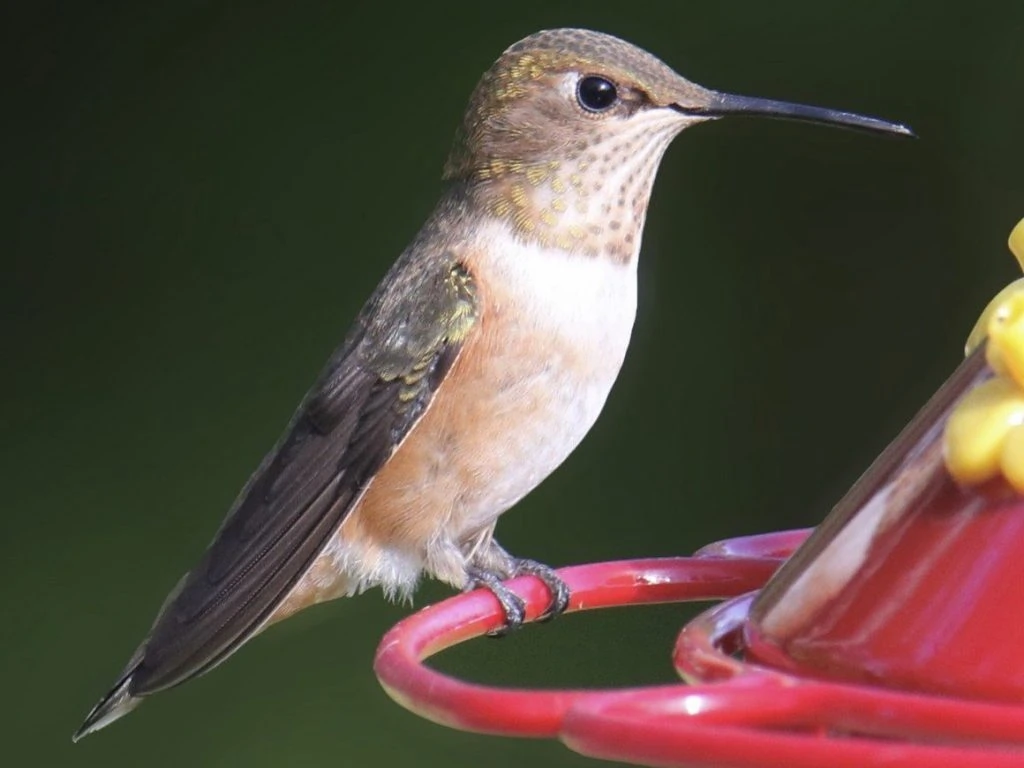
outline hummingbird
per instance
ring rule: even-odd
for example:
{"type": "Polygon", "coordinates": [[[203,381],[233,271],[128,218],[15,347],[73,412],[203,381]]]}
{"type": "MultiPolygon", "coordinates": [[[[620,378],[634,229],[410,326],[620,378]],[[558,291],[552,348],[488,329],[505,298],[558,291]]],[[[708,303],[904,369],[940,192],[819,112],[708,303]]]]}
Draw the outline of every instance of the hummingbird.
{"type": "Polygon", "coordinates": [[[494,537],[496,521],[567,459],[596,421],[624,361],[637,307],[637,262],[651,190],[663,153],[682,129],[729,115],[765,115],[912,136],[904,125],[846,112],[717,92],[688,81],[650,53],[613,36],[577,28],[536,32],[508,48],[483,76],[473,92],[442,172],[443,189],[435,209],[374,291],[276,444],[243,487],[207,550],[167,597],[148,634],[117,680],[74,735],[75,741],[126,714],[151,695],[208,672],[267,627],[308,606],[380,586],[387,597],[408,597],[423,573],[460,589],[489,588],[501,603],[509,629],[524,623],[524,604],[502,580],[533,573],[550,588],[550,616],[566,610],[570,590],[550,567],[505,551],[494,537]]]}

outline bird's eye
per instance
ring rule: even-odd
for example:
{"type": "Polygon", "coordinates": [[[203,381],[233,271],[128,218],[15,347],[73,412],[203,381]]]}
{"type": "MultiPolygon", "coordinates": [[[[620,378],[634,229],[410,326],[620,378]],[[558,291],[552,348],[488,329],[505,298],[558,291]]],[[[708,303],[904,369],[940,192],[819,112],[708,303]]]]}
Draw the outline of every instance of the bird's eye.
{"type": "Polygon", "coordinates": [[[607,79],[599,76],[587,76],[580,79],[577,88],[577,100],[581,107],[592,112],[603,112],[613,106],[618,100],[616,85],[607,79]]]}

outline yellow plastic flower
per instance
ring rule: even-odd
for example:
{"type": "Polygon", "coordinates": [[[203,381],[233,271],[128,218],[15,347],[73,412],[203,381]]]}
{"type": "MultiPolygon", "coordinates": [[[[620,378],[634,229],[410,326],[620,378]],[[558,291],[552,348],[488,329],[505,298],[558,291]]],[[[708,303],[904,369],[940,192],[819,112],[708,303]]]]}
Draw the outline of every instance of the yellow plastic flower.
{"type": "MultiPolygon", "coordinates": [[[[1024,493],[1024,365],[1024,277],[1006,287],[988,304],[968,338],[966,349],[968,354],[987,339],[986,360],[996,376],[966,394],[952,412],[944,432],[944,457],[947,468],[955,480],[966,485],[978,484],[1002,476],[1017,492],[1024,493]]],[[[1024,270],[1024,219],[1010,232],[1009,247],[1024,270]]]]}

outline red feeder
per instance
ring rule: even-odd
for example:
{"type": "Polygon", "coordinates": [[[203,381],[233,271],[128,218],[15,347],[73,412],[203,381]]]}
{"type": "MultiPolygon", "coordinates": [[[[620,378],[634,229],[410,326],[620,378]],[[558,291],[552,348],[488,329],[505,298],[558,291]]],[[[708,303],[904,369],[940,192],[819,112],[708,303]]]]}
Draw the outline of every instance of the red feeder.
{"type": "MultiPolygon", "coordinates": [[[[567,568],[560,572],[573,591],[571,610],[657,602],[729,598],[685,626],[676,643],[673,662],[686,684],[618,690],[503,690],[459,681],[429,669],[421,661],[442,649],[497,628],[503,616],[495,598],[480,590],[427,608],[399,623],[382,640],[374,666],[384,687],[404,707],[450,727],[496,734],[557,738],[581,754],[643,765],[719,768],[886,766],[996,768],[1024,765],[1024,668],[1016,654],[1024,645],[1024,613],[1015,590],[1024,578],[1024,501],[998,480],[968,491],[952,482],[943,463],[942,433],[951,410],[965,392],[992,375],[978,351],[963,364],[808,539],[807,531],[779,533],[715,543],[690,558],[630,561],[567,568]]],[[[543,611],[549,597],[541,582],[527,576],[509,583],[526,601],[531,619],[543,611]]]]}

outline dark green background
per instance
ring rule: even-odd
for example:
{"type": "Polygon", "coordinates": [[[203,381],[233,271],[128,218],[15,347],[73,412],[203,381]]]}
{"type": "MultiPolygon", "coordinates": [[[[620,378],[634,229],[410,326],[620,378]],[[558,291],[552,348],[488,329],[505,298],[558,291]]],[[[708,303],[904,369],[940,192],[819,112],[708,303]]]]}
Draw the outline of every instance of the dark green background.
{"type": "MultiPolygon", "coordinates": [[[[254,642],[216,672],[154,700],[124,721],[73,748],[68,737],[135,647],[165,594],[210,538],[238,488],[275,438],[359,306],[432,206],[450,137],[476,78],[511,42],[539,28],[573,24],[609,31],[648,48],[708,87],[858,110],[910,123],[921,140],[890,140],[803,125],[740,119],[694,128],[668,153],[656,185],[641,262],[641,309],[624,373],[592,435],[558,473],[504,520],[498,532],[510,550],[557,564],[688,552],[716,538],[815,523],[959,360],[962,341],[987,298],[1019,272],[1004,245],[1009,229],[1024,212],[1024,3],[711,1],[700,3],[524,3],[351,10],[345,3],[31,3],[6,19],[2,223],[2,536],[0,540],[3,763],[92,766],[584,765],[559,744],[465,736],[417,719],[388,700],[371,674],[372,651],[383,632],[409,610],[371,594],[311,610],[254,642]]],[[[604,685],[670,680],[670,642],[689,611],[671,607],[573,616],[497,643],[477,641],[441,657],[440,666],[469,678],[525,684],[604,685]]],[[[448,593],[429,585],[418,605],[448,593]]]]}

